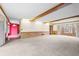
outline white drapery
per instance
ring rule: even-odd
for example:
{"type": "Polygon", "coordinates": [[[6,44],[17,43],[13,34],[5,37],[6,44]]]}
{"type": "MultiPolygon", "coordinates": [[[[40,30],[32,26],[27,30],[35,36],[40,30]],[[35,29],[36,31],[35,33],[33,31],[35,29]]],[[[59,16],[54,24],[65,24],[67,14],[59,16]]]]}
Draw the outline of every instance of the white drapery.
{"type": "Polygon", "coordinates": [[[57,27],[57,34],[61,34],[62,30],[64,33],[73,33],[73,31],[77,38],[78,36],[79,38],[79,22],[70,22],[68,23],[63,23],[55,24],[57,27]]]}
{"type": "Polygon", "coordinates": [[[76,37],[79,37],[79,22],[77,22],[76,24],[75,22],[75,27],[76,37]]]}

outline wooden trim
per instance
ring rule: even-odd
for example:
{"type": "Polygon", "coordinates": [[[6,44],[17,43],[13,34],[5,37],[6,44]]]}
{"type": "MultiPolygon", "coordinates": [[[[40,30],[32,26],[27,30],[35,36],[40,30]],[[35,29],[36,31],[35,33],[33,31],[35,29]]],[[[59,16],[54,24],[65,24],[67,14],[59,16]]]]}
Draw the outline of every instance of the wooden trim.
{"type": "Polygon", "coordinates": [[[35,20],[47,15],[59,9],[63,6],[64,6],[64,3],[61,3],[56,6],[48,10],[37,16],[32,19],[31,21],[35,21],[35,20]]]}
{"type": "MultiPolygon", "coordinates": [[[[75,21],[63,22],[62,25],[64,23],[68,23],[79,22],[79,20],[76,21],[75,21]]],[[[52,25],[56,24],[60,24],[62,23],[55,23],[52,25]]]]}
{"type": "Polygon", "coordinates": [[[75,15],[77,16],[73,16],[60,19],[52,21],[49,22],[53,22],[65,20],[71,18],[79,17],[79,15],[75,15]]]}
{"type": "Polygon", "coordinates": [[[8,17],[4,11],[1,5],[0,4],[0,8],[3,13],[7,19],[7,20],[10,24],[10,21],[8,17]]]}
{"type": "MultiPolygon", "coordinates": [[[[76,20],[74,21],[62,22],[63,25],[63,23],[68,23],[79,22],[79,20],[76,20]]],[[[61,24],[61,23],[53,23],[53,25],[57,24],[61,24]]],[[[66,19],[63,19],[60,21],[64,20],[66,19]]],[[[79,16],[78,15],[78,17],[79,17],[79,16]]],[[[73,18],[74,18],[74,17],[73,16],[73,18]]],[[[69,19],[69,18],[68,17],[68,19],[69,19]]]]}

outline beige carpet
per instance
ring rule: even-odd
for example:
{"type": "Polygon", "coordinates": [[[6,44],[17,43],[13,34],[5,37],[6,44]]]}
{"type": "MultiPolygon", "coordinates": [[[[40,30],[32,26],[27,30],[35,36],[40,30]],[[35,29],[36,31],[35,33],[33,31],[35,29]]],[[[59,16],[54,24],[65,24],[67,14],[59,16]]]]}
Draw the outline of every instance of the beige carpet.
{"type": "Polygon", "coordinates": [[[1,47],[0,48],[0,55],[1,55],[5,56],[3,55],[10,56],[55,56],[53,55],[57,56],[61,56],[66,55],[64,56],[68,55],[72,55],[76,56],[79,55],[79,38],[71,37],[56,35],[58,36],[52,35],[53,36],[47,35],[42,36],[37,37],[22,39],[18,39],[8,43],[5,45],[1,47]]]}

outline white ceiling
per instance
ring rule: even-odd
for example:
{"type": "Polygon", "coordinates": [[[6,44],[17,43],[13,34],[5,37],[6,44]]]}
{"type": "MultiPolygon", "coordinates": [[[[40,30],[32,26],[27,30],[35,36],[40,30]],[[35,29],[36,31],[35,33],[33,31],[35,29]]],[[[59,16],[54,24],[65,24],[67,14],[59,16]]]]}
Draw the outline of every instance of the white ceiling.
{"type": "Polygon", "coordinates": [[[3,8],[7,15],[12,18],[21,19],[21,18],[30,19],[36,16],[49,9],[59,4],[60,3],[2,3],[3,8]]]}
{"type": "Polygon", "coordinates": [[[44,17],[37,19],[43,22],[56,20],[68,17],[79,15],[79,3],[72,3],[74,4],[70,4],[56,11],[52,13],[47,15],[44,17]]]}

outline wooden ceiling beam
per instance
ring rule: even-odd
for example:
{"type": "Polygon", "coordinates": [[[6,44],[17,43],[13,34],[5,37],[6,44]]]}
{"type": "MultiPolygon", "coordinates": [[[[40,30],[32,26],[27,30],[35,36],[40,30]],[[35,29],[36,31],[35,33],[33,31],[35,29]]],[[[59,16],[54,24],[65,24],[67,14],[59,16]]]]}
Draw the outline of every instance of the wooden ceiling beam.
{"type": "Polygon", "coordinates": [[[55,22],[65,20],[72,18],[79,17],[79,15],[74,15],[76,16],[72,16],[68,17],[55,20],[49,22],[55,22]]]}
{"type": "Polygon", "coordinates": [[[38,19],[51,13],[61,8],[64,4],[65,3],[61,3],[57,5],[58,6],[53,7],[46,11],[41,14],[40,14],[32,19],[30,20],[33,21],[34,21],[38,19]]]}

